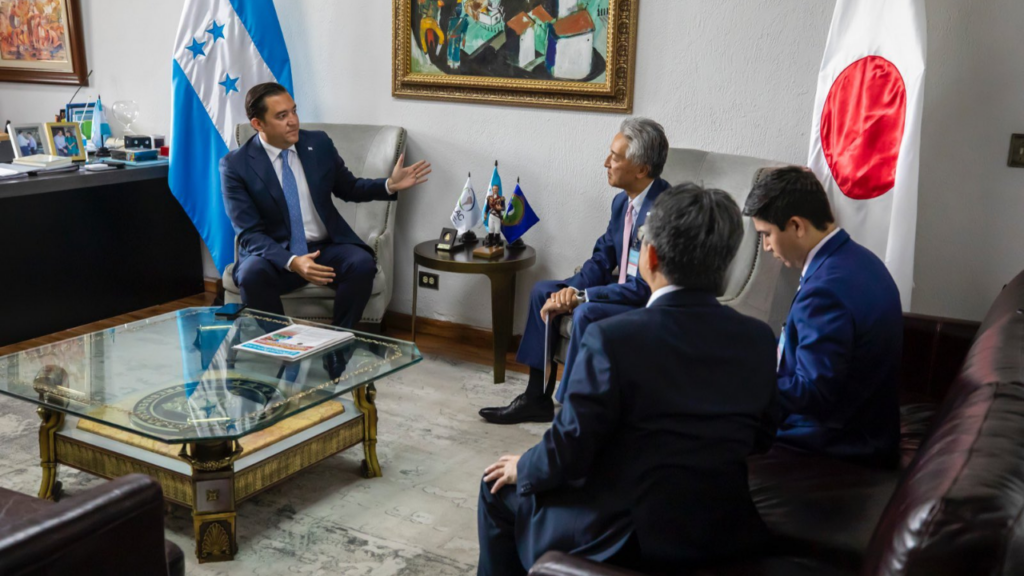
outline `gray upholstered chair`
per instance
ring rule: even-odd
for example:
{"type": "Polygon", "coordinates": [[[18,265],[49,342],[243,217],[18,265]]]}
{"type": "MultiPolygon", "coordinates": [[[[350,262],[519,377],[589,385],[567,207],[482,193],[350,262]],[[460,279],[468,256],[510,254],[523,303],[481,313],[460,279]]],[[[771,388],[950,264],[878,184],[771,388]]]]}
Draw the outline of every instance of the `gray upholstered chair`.
{"type": "MultiPolygon", "coordinates": [[[[374,250],[377,260],[377,272],[373,285],[372,294],[360,320],[365,323],[380,324],[392,297],[394,278],[394,232],[397,202],[381,202],[347,203],[334,197],[334,203],[343,217],[361,239],[374,250]]],[[[349,169],[356,177],[377,178],[389,177],[399,157],[405,150],[406,131],[401,127],[339,124],[320,124],[304,123],[303,129],[324,131],[328,134],[349,169]]],[[[333,289],[309,285],[282,296],[285,313],[289,316],[329,322],[333,315],[333,289]]],[[[232,278],[233,264],[222,274],[226,303],[241,303],[239,291],[232,278]]],[[[256,133],[249,124],[238,124],[235,131],[236,141],[240,146],[256,133]]]]}
{"type": "MultiPolygon", "coordinates": [[[[745,231],[741,245],[727,272],[725,290],[719,299],[722,303],[750,316],[763,320],[778,334],[787,315],[798,284],[798,271],[784,269],[781,263],[763,250],[762,242],[750,219],[744,217],[745,231]]],[[[671,149],[662,177],[673,185],[694,182],[710,188],[719,188],[731,194],[742,209],[751,187],[772,168],[785,165],[775,161],[689,149],[671,149]]],[[[572,327],[572,315],[561,317],[557,335],[552,346],[554,361],[563,364],[572,327]]]]}

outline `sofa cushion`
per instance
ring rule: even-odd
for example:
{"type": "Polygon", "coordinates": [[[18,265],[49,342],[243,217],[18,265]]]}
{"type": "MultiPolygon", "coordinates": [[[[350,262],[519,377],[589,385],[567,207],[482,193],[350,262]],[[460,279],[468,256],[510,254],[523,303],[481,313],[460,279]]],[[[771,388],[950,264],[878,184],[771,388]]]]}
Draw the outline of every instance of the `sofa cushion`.
{"type": "Polygon", "coordinates": [[[859,568],[877,522],[899,479],[899,471],[869,468],[776,445],[766,454],[748,459],[751,494],[759,512],[771,531],[778,539],[775,549],[783,552],[818,558],[841,570],[855,570],[859,568]]]}

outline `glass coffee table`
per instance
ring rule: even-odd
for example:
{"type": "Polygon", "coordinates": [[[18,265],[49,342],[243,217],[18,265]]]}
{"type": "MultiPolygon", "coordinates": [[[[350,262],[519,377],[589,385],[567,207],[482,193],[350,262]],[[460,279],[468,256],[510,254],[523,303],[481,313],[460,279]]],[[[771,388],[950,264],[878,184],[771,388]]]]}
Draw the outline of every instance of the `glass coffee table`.
{"type": "Polygon", "coordinates": [[[332,455],[361,443],[364,451],[363,472],[368,478],[382,475],[376,454],[376,381],[423,360],[418,348],[412,343],[355,332],[355,338],[293,362],[233,349],[234,345],[293,324],[311,323],[247,309],[234,319],[217,318],[214,308],[190,308],[0,358],[0,393],[37,404],[42,423],[39,431],[42,477],[39,497],[55,500],[61,495],[56,466],[62,464],[107,478],[142,472],[161,482],[166,500],[192,509],[198,562],[232,560],[236,551],[236,505],[332,455]]]}

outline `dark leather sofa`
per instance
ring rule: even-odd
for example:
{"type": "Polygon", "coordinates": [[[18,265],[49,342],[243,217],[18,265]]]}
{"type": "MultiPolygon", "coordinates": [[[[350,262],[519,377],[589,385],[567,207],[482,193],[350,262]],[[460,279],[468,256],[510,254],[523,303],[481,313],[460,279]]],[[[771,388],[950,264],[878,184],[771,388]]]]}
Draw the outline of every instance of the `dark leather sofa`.
{"type": "MultiPolygon", "coordinates": [[[[763,517],[776,538],[768,555],[693,570],[693,576],[749,575],[754,576],[846,575],[929,576],[1024,574],[1024,272],[1003,289],[981,324],[906,315],[901,396],[903,461],[898,471],[875,470],[779,448],[749,460],[751,492],[763,517]]],[[[636,575],[627,571],[554,552],[544,555],[529,572],[534,576],[636,575]]]]}
{"type": "Polygon", "coordinates": [[[160,485],[147,475],[133,474],[110,481],[56,503],[0,488],[0,576],[77,575],[184,576],[184,555],[179,547],[164,539],[164,502],[160,485]]]}

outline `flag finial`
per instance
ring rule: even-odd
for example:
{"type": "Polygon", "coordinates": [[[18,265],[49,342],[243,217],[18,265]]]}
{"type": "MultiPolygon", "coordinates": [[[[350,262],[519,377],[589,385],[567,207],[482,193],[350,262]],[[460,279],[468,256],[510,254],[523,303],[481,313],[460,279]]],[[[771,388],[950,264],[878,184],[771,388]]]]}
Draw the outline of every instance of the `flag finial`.
{"type": "Polygon", "coordinates": [[[496,159],[495,164],[495,168],[499,167],[498,166],[498,162],[496,159]]]}

